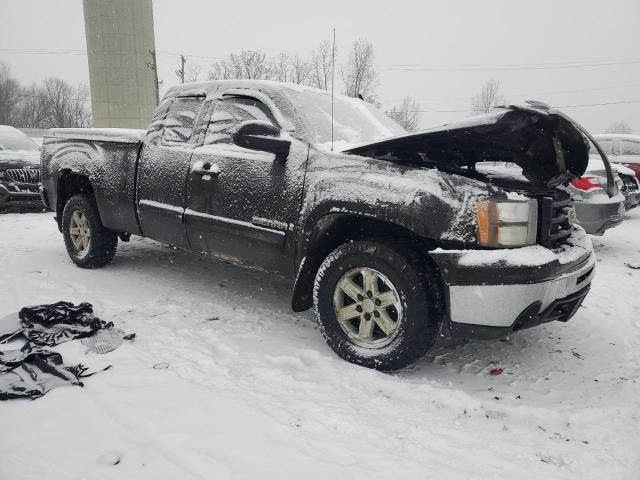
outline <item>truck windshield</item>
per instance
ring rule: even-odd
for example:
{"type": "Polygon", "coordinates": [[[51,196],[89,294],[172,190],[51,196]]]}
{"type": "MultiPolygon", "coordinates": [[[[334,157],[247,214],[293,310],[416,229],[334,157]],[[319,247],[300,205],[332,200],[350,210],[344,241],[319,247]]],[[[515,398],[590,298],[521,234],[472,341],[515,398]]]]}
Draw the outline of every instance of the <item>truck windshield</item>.
{"type": "MultiPolygon", "coordinates": [[[[408,133],[401,126],[373,106],[359,99],[336,95],[334,99],[334,151],[345,150],[356,145],[375,142],[391,137],[408,133]]],[[[302,118],[317,147],[323,150],[331,151],[331,96],[329,92],[309,89],[288,89],[287,93],[298,113],[302,118]]]]}

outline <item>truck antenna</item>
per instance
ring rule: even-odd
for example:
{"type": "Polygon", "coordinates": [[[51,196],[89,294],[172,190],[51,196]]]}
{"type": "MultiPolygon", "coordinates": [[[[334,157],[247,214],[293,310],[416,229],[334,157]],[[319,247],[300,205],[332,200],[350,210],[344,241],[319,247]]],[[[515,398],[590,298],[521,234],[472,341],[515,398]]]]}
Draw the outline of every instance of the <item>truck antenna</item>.
{"type": "Polygon", "coordinates": [[[334,149],[334,94],[335,72],[335,27],[333,30],[332,59],[332,74],[331,97],[331,151],[335,150],[334,149]]]}

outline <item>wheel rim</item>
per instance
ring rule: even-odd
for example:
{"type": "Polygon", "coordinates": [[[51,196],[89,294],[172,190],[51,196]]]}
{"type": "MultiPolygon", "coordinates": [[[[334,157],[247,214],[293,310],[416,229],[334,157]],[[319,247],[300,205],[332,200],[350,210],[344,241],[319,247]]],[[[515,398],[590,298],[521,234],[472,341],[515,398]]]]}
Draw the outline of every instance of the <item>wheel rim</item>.
{"type": "Polygon", "coordinates": [[[69,224],[69,235],[76,255],[80,257],[85,256],[88,252],[91,240],[91,232],[87,218],[83,212],[75,209],[71,216],[69,224]]]}
{"type": "Polygon", "coordinates": [[[367,348],[381,348],[389,344],[396,336],[403,318],[402,306],[398,292],[392,282],[383,273],[368,267],[360,267],[349,270],[341,276],[335,287],[333,301],[336,320],[342,329],[356,345],[367,348]]]}

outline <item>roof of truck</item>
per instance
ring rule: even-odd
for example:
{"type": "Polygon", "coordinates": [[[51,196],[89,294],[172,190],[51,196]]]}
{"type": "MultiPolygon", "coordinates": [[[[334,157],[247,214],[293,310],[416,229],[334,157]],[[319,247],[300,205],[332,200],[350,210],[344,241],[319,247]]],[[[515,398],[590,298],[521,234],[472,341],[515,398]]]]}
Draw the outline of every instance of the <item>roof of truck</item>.
{"type": "Polygon", "coordinates": [[[180,84],[172,87],[167,91],[166,96],[183,95],[207,95],[215,91],[221,87],[231,89],[235,88],[244,89],[252,89],[266,91],[272,91],[288,89],[300,92],[306,91],[330,95],[330,92],[317,88],[293,83],[264,80],[212,80],[208,81],[180,84]]]}

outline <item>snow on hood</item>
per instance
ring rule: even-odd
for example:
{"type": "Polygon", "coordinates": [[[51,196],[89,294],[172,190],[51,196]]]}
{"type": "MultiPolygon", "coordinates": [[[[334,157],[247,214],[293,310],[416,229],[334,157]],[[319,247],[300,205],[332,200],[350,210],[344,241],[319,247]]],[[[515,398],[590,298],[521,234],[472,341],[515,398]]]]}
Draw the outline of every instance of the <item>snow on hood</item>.
{"type": "Polygon", "coordinates": [[[0,150],[0,169],[9,168],[21,168],[29,166],[37,166],[40,162],[40,152],[37,150],[21,150],[17,151],[7,150],[0,150]]]}
{"type": "Polygon", "coordinates": [[[498,263],[502,263],[507,266],[522,266],[537,267],[556,260],[561,264],[576,262],[592,251],[592,241],[581,227],[575,227],[563,246],[556,250],[550,250],[539,245],[508,249],[486,250],[450,250],[436,249],[431,254],[448,253],[461,253],[458,261],[460,265],[476,267],[498,263]]]}
{"type": "Polygon", "coordinates": [[[614,171],[616,171],[621,174],[629,176],[635,176],[635,172],[632,169],[621,164],[611,164],[612,167],[614,171]]]}
{"type": "Polygon", "coordinates": [[[473,170],[478,162],[511,162],[522,168],[522,175],[536,186],[551,188],[581,176],[585,171],[588,161],[588,141],[573,122],[562,114],[549,110],[526,107],[509,106],[497,112],[424,131],[390,138],[348,149],[343,152],[423,166],[435,166],[444,170],[457,171],[473,170]]]}
{"type": "MultiPolygon", "coordinates": [[[[586,172],[589,173],[605,173],[605,166],[603,161],[598,157],[591,156],[589,160],[588,166],[586,172]]],[[[613,171],[624,175],[635,176],[635,174],[633,170],[621,164],[617,163],[611,163],[611,167],[613,171]]]]}

